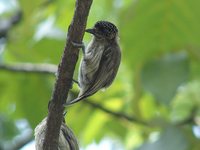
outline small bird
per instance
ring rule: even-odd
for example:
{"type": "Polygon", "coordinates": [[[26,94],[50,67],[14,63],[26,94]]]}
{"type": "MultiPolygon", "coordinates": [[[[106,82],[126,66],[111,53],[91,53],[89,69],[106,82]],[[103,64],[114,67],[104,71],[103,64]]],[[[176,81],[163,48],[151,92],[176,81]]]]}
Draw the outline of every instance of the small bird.
{"type": "MultiPolygon", "coordinates": [[[[77,141],[75,136],[72,131],[65,123],[64,118],[63,119],[63,120],[60,131],[59,135],[58,146],[58,150],[79,150],[78,142],[77,141]]],[[[36,150],[43,150],[43,144],[45,136],[46,129],[47,127],[46,125],[47,121],[47,117],[40,122],[35,129],[35,146],[36,150]]]]}
{"type": "Polygon", "coordinates": [[[82,58],[79,70],[78,82],[79,84],[80,90],[79,94],[77,98],[67,103],[66,106],[77,102],[85,98],[94,94],[101,89],[109,87],[112,83],[116,76],[121,60],[121,50],[118,43],[118,30],[116,26],[112,23],[107,21],[98,21],[94,26],[94,27],[90,29],[86,29],[85,32],[87,32],[93,35],[93,37],[91,41],[88,45],[86,49],[83,48],[83,58],[82,58]]]}

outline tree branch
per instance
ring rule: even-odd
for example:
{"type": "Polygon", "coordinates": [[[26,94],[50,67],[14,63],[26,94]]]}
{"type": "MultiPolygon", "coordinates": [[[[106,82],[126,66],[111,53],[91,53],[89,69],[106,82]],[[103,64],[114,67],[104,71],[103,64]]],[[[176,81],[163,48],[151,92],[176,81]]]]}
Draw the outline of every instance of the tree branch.
{"type": "Polygon", "coordinates": [[[15,25],[19,23],[22,19],[22,15],[23,15],[21,11],[20,10],[16,12],[15,15],[8,19],[0,19],[0,38],[6,38],[9,30],[15,25]]]}
{"type": "Polygon", "coordinates": [[[115,112],[108,109],[99,104],[96,103],[88,100],[86,99],[82,102],[84,102],[92,106],[92,107],[97,108],[101,110],[106,113],[107,113],[118,118],[124,119],[129,121],[132,122],[144,125],[148,125],[149,124],[145,122],[134,117],[129,116],[120,112],[115,112]]]}
{"type": "Polygon", "coordinates": [[[0,64],[0,70],[11,71],[11,72],[22,73],[34,73],[49,74],[55,74],[57,70],[57,66],[52,64],[39,64],[23,63],[18,63],[16,64],[11,64],[13,65],[7,64],[0,64]]]}
{"type": "Polygon", "coordinates": [[[81,43],[82,41],[86,25],[87,19],[92,1],[93,0],[76,0],[76,5],[73,19],[70,26],[68,33],[67,40],[63,55],[60,63],[58,69],[58,76],[55,85],[51,100],[49,106],[49,111],[47,121],[47,129],[43,145],[43,149],[46,150],[56,150],[58,146],[58,141],[59,133],[62,121],[64,108],[63,105],[66,101],[69,90],[71,86],[73,75],[78,58],[78,54],[79,52],[78,48],[73,46],[71,42],[72,41],[77,43],[81,43]]]}
{"type": "MultiPolygon", "coordinates": [[[[0,64],[0,72],[1,70],[8,71],[18,73],[31,73],[46,74],[53,75],[56,73],[57,67],[56,65],[50,64],[39,64],[23,63],[19,63],[17,64],[8,65],[6,64],[0,64]]],[[[87,104],[108,114],[118,118],[124,119],[131,122],[144,125],[153,126],[152,123],[146,122],[142,120],[140,120],[136,117],[131,116],[127,114],[125,114],[121,112],[115,112],[105,107],[100,104],[94,102],[90,100],[87,99],[83,101],[82,102],[87,104]]],[[[193,123],[194,117],[196,115],[192,114],[194,115],[182,121],[177,123],[175,123],[175,125],[180,126],[188,124],[193,123]]],[[[74,93],[73,93],[71,94],[78,95],[74,93]]]]}
{"type": "MultiPolygon", "coordinates": [[[[19,63],[17,64],[8,65],[6,64],[0,64],[0,71],[2,70],[9,71],[17,73],[32,73],[47,74],[54,75],[56,73],[57,67],[56,65],[50,64],[39,64],[23,63],[19,63]]],[[[111,115],[115,117],[124,119],[132,122],[141,124],[145,125],[146,123],[142,121],[128,115],[120,112],[116,112],[112,111],[107,108],[106,108],[101,105],[94,102],[90,101],[86,99],[83,102],[93,107],[111,115]]],[[[74,93],[72,93],[75,95],[78,95],[74,93]]]]}

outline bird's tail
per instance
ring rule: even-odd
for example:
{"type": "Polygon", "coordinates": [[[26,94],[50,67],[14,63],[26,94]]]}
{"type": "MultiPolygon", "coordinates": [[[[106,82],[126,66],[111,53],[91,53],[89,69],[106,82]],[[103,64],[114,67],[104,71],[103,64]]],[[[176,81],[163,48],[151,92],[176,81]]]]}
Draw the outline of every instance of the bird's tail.
{"type": "Polygon", "coordinates": [[[65,107],[73,104],[78,102],[83,99],[87,97],[88,96],[86,96],[82,95],[84,96],[79,96],[75,99],[68,102],[64,105],[65,107]]]}
{"type": "Polygon", "coordinates": [[[94,92],[90,89],[87,90],[83,92],[84,91],[80,91],[80,92],[77,98],[68,102],[64,105],[65,107],[71,105],[80,101],[83,99],[88,97],[95,93],[96,93],[96,91],[94,92]]]}

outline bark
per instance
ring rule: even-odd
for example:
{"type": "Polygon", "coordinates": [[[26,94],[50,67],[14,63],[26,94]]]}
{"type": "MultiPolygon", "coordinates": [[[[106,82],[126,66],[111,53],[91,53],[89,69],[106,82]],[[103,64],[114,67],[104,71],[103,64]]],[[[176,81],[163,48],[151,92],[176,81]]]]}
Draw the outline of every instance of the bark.
{"type": "Polygon", "coordinates": [[[58,67],[58,72],[56,81],[54,89],[51,100],[49,106],[49,111],[47,121],[47,130],[45,135],[45,139],[43,145],[43,149],[46,150],[56,150],[58,146],[58,141],[59,133],[63,117],[64,108],[63,105],[65,102],[67,98],[68,93],[71,86],[73,75],[78,58],[78,54],[79,52],[78,48],[72,45],[72,41],[77,43],[81,43],[82,41],[86,25],[87,19],[92,1],[93,0],[76,0],[76,4],[75,9],[74,16],[71,23],[70,28],[69,26],[66,44],[62,58],[60,63],[58,67]]]}

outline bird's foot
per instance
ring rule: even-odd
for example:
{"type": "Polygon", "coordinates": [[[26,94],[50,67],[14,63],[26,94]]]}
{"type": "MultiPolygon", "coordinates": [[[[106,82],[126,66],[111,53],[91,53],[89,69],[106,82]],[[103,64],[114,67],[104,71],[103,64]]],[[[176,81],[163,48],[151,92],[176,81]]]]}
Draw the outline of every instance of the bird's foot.
{"type": "Polygon", "coordinates": [[[78,85],[80,88],[80,85],[78,81],[74,79],[71,80],[78,85]]]}
{"type": "Polygon", "coordinates": [[[73,83],[74,83],[78,84],[79,88],[80,86],[79,82],[74,79],[73,78],[70,86],[70,89],[74,88],[73,87],[73,83]]]}
{"type": "Polygon", "coordinates": [[[85,46],[83,42],[79,43],[78,43],[71,41],[71,42],[74,47],[81,48],[83,52],[84,55],[85,53],[85,46]]]}

